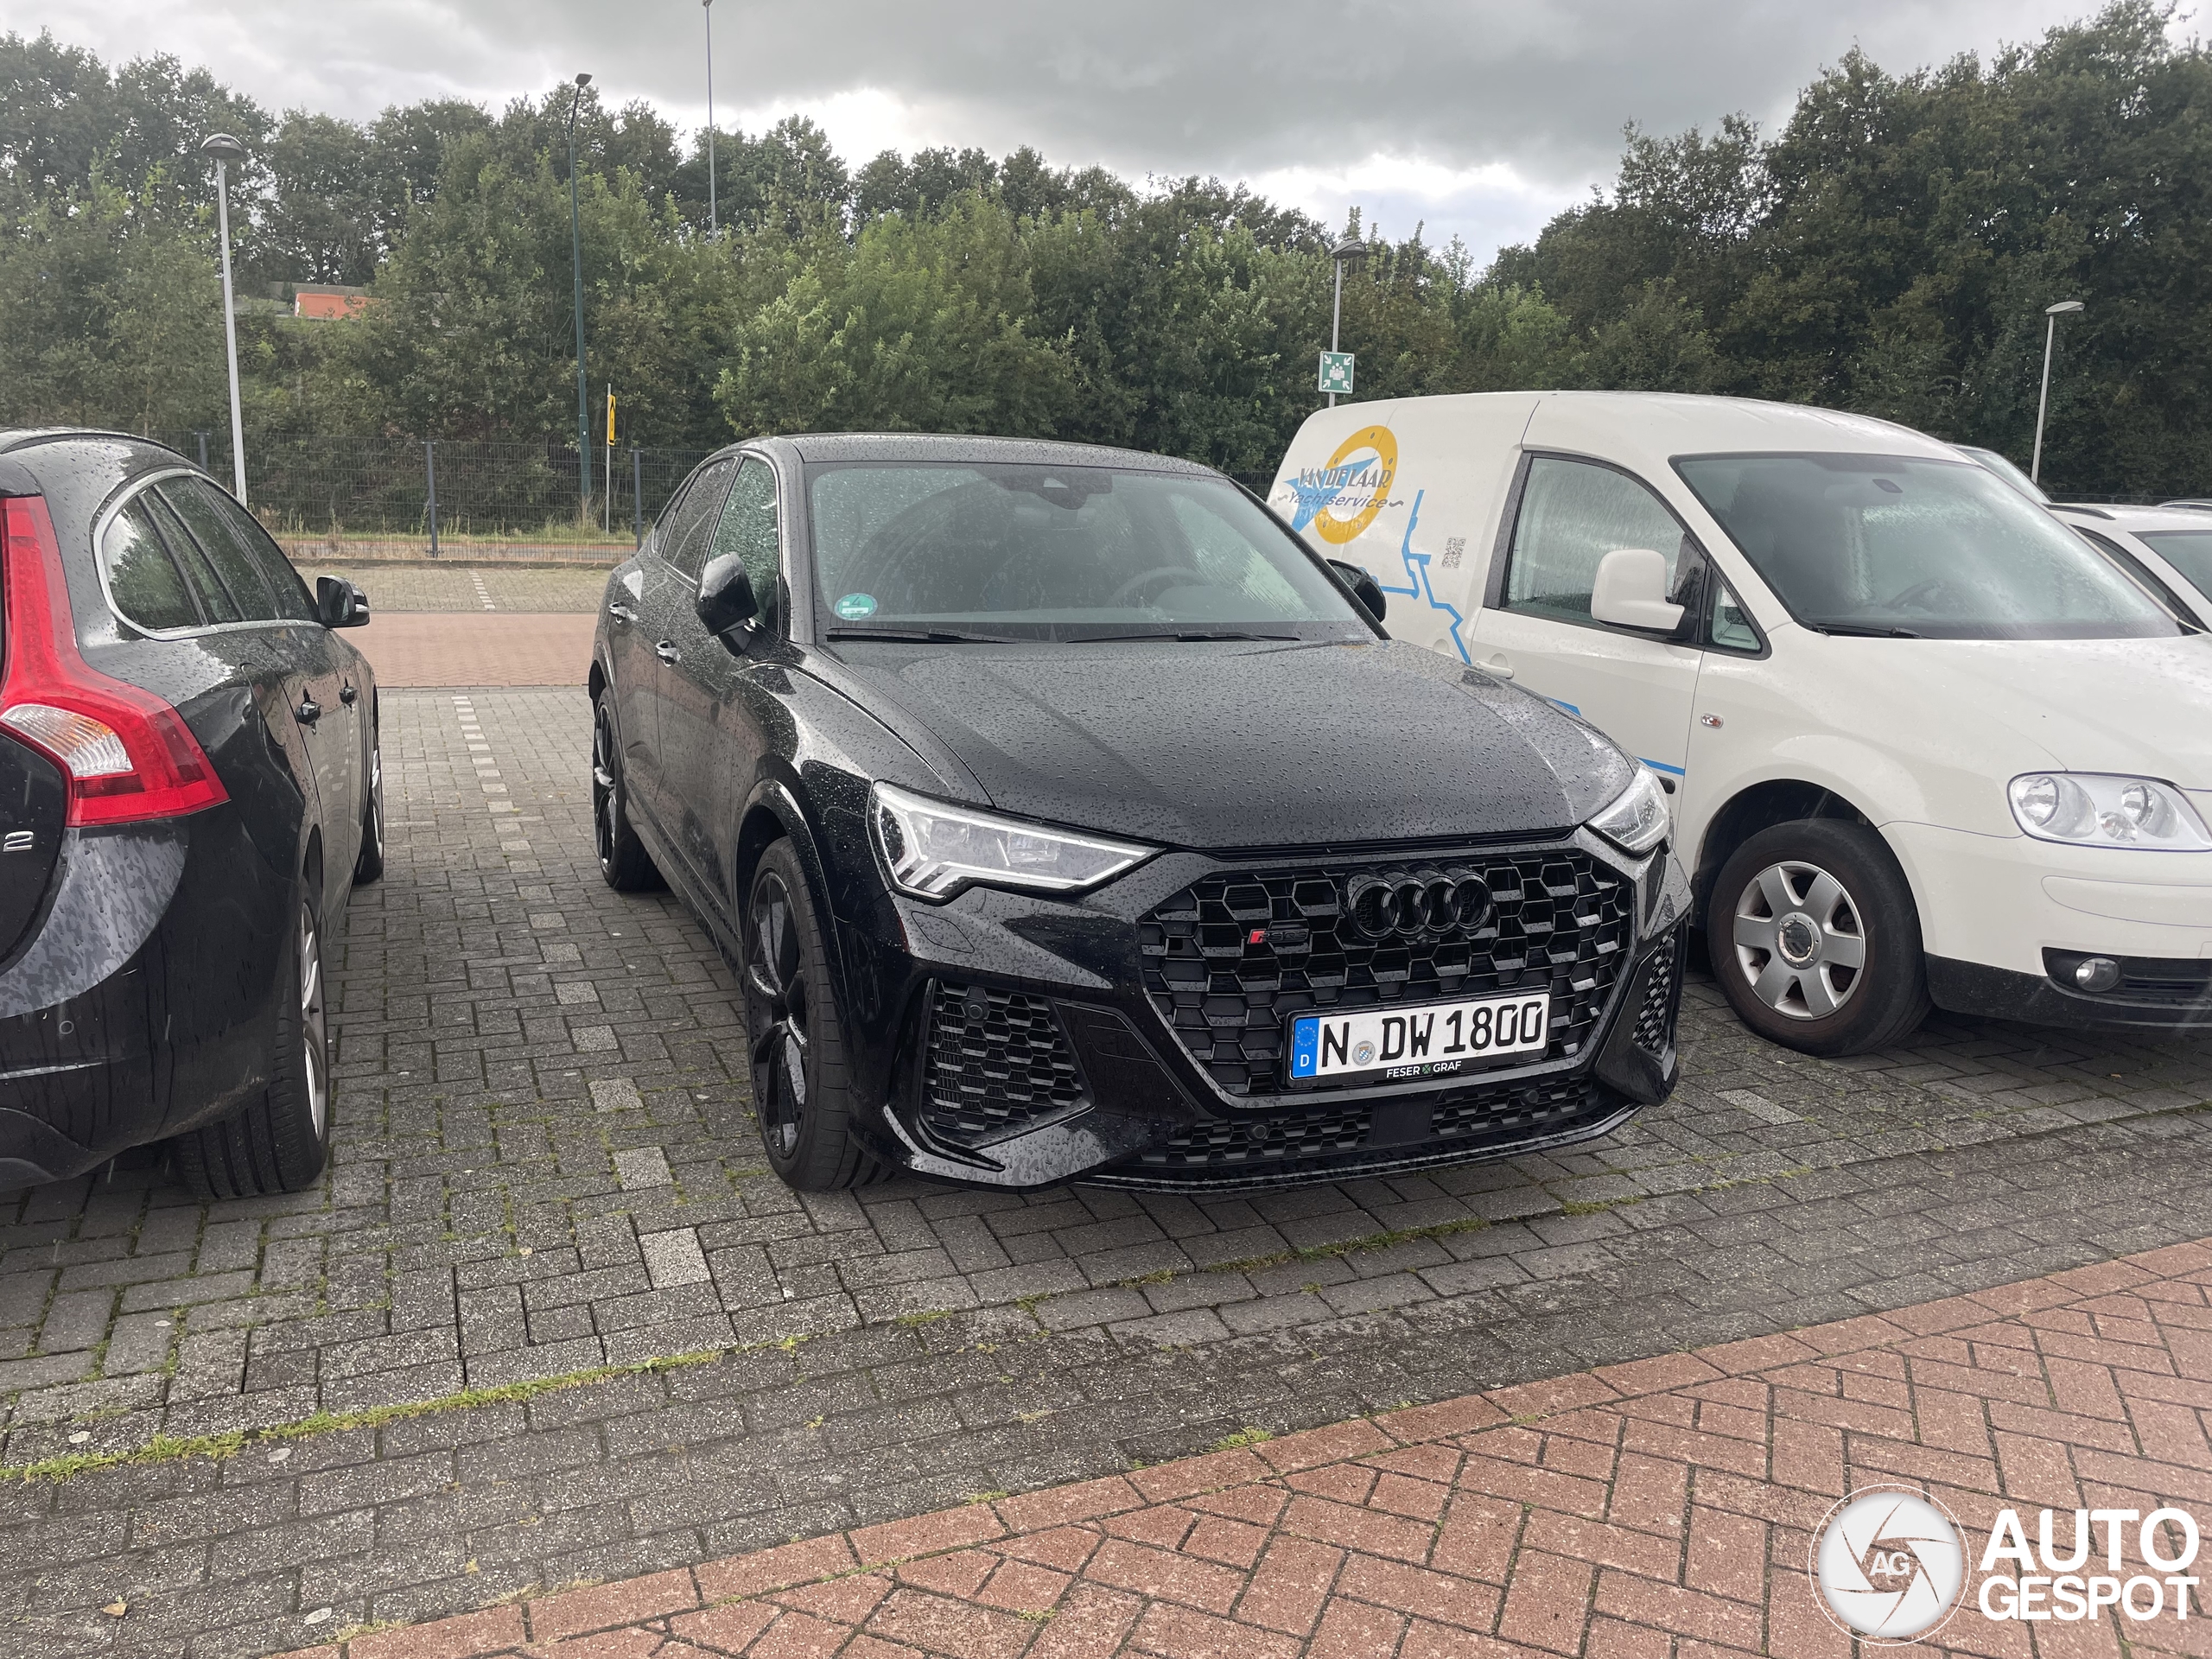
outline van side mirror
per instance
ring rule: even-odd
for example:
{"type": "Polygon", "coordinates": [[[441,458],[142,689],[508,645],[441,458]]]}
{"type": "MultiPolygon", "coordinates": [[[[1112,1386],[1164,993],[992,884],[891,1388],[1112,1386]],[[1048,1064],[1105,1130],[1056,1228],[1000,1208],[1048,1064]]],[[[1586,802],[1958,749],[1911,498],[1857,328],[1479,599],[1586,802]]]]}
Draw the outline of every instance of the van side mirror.
{"type": "Polygon", "coordinates": [[[734,553],[719,556],[704,566],[694,610],[710,634],[724,639],[728,633],[757,617],[758,607],[748,575],[740,556],[734,553]]]}
{"type": "Polygon", "coordinates": [[[327,629],[366,626],[371,620],[371,609],[367,595],[347,580],[327,576],[317,577],[315,599],[318,619],[327,629]]]}
{"type": "Polygon", "coordinates": [[[1605,555],[1598,568],[1590,604],[1592,618],[1600,623],[1643,631],[1672,633],[1681,626],[1686,607],[1668,601],[1666,559],[1654,549],[1617,549],[1605,555]]]}
{"type": "Polygon", "coordinates": [[[1376,579],[1360,566],[1345,561],[1331,559],[1326,562],[1351,589],[1355,597],[1378,624],[1383,620],[1386,609],[1386,598],[1376,579]]]}

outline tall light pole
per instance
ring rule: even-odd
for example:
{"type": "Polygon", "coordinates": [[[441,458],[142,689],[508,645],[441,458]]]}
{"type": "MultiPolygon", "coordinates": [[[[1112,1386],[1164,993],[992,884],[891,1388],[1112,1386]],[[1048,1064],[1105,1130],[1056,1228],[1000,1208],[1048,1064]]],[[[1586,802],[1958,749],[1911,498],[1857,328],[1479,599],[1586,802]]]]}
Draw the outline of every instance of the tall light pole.
{"type": "Polygon", "coordinates": [[[588,73],[576,74],[568,130],[570,169],[569,193],[571,197],[572,244],[580,473],[580,515],[588,515],[592,490],[582,286],[581,274],[581,244],[576,173],[577,169],[575,128],[582,92],[593,79],[588,73]]]}
{"type": "Polygon", "coordinates": [[[2066,299],[2046,308],[2047,335],[2036,434],[2030,475],[2031,482],[2039,482],[2040,456],[2044,441],[2056,318],[2062,315],[2082,312],[2084,308],[2083,302],[2066,299]]]}
{"type": "Polygon", "coordinates": [[[709,242],[718,240],[718,218],[716,199],[715,138],[712,70],[711,0],[700,0],[706,16],[706,54],[709,179],[709,242]]]}
{"type": "Polygon", "coordinates": [[[243,505],[247,494],[243,447],[242,417],[230,243],[227,221],[227,164],[244,160],[248,153],[241,140],[219,131],[204,139],[200,153],[214,161],[217,168],[219,229],[231,424],[233,452],[234,493],[243,505]]]}
{"type": "MultiPolygon", "coordinates": [[[[1334,270],[1334,291],[1331,350],[1333,354],[1340,350],[1341,296],[1345,264],[1365,259],[1370,251],[1369,245],[1356,237],[1347,235],[1331,249],[1334,270]]],[[[1328,406],[1332,409],[1336,406],[1337,392],[1332,391],[1327,394],[1328,406]]]]}

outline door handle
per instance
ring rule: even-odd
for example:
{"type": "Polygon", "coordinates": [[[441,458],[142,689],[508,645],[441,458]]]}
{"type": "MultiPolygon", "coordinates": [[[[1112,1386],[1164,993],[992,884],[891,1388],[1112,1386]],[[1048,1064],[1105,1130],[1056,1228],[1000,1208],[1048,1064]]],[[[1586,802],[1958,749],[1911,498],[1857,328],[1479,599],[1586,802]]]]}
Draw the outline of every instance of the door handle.
{"type": "Polygon", "coordinates": [[[296,718],[302,724],[312,726],[319,720],[322,712],[321,706],[310,696],[303,696],[296,711],[296,718]]]}
{"type": "Polygon", "coordinates": [[[673,664],[679,660],[680,652],[673,641],[663,640],[656,645],[656,654],[663,662],[673,664]]]}
{"type": "Polygon", "coordinates": [[[625,624],[634,623],[636,613],[633,608],[619,601],[610,601],[607,607],[607,613],[617,621],[625,624]]]}
{"type": "Polygon", "coordinates": [[[357,690],[351,683],[344,684],[340,693],[340,702],[344,704],[350,706],[357,702],[359,693],[357,690]]]}
{"type": "Polygon", "coordinates": [[[1494,654],[1491,658],[1477,665],[1484,672],[1499,679],[1510,680],[1514,677],[1514,670],[1509,660],[1501,654],[1494,654]]]}

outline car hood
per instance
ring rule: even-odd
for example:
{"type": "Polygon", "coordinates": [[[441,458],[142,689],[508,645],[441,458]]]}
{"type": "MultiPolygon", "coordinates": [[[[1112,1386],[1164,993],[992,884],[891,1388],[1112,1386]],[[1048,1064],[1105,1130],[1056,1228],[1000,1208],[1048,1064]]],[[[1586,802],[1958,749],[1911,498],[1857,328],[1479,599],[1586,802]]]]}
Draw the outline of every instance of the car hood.
{"type": "Polygon", "coordinates": [[[997,808],[1018,815],[1186,849],[1253,848],[1518,834],[1569,827],[1586,820],[1626,786],[1634,764],[1594,730],[1532,696],[1421,648],[1401,643],[1165,642],[936,646],[841,645],[839,654],[894,728],[918,721],[963,762],[997,808]]]}
{"type": "Polygon", "coordinates": [[[1955,720],[1978,709],[1992,726],[2016,734],[2041,753],[2017,755],[2016,771],[2044,765],[2080,772],[2129,772],[2159,778],[2194,791],[2212,790],[2212,635],[2168,639],[2037,641],[1881,641],[1884,652],[1928,706],[1949,709],[1955,720]]]}

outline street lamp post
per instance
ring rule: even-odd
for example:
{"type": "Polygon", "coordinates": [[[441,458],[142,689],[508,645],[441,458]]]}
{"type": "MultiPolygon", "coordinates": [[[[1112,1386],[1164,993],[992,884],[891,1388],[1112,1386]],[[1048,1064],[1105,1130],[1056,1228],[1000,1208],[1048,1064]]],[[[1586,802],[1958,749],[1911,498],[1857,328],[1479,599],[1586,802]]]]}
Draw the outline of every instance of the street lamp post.
{"type": "Polygon", "coordinates": [[[581,244],[576,173],[577,169],[575,125],[582,93],[593,79],[588,73],[576,74],[568,129],[572,227],[572,247],[580,470],[580,515],[588,515],[592,490],[582,286],[581,273],[581,244]]]}
{"type": "Polygon", "coordinates": [[[718,219],[716,198],[715,133],[715,124],[712,68],[711,7],[714,0],[701,0],[706,20],[706,57],[709,207],[709,242],[718,240],[718,219]]]}
{"type": "MultiPolygon", "coordinates": [[[[1368,245],[1356,237],[1346,236],[1331,249],[1334,270],[1334,289],[1331,351],[1333,354],[1340,350],[1341,299],[1345,264],[1364,259],[1370,251],[1368,245]]],[[[1334,409],[1338,394],[1331,391],[1327,395],[1328,407],[1334,409]]]]}
{"type": "Polygon", "coordinates": [[[2056,319],[2059,315],[2080,312],[2084,309],[2083,302],[2066,299],[2046,307],[2047,336],[2035,440],[2030,475],[2031,482],[2039,482],[2040,457],[2044,441],[2056,319]]]}
{"type": "Polygon", "coordinates": [[[233,452],[234,493],[243,505],[247,495],[243,451],[242,414],[235,326],[235,314],[230,243],[227,221],[227,166],[231,162],[244,160],[248,151],[237,137],[218,131],[203,141],[200,153],[214,161],[217,168],[219,229],[231,424],[233,452]]]}

